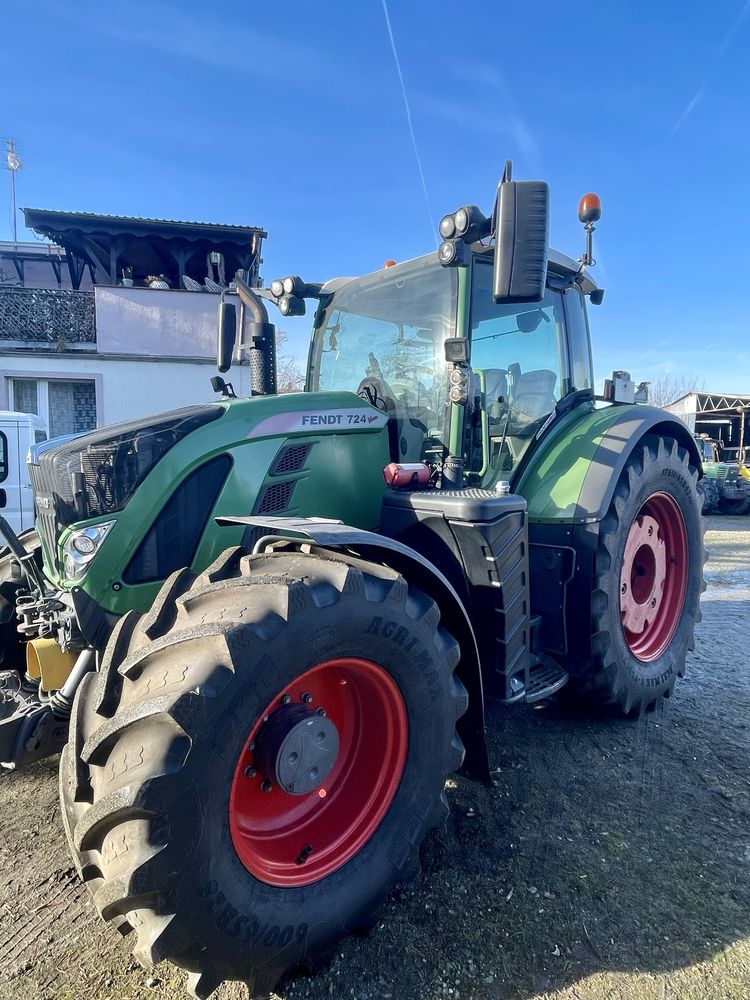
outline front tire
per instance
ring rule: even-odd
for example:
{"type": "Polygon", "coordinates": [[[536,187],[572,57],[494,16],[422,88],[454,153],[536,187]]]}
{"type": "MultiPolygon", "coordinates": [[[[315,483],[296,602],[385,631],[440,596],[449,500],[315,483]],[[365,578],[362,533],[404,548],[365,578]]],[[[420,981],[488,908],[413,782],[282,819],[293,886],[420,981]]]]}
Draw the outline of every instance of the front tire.
{"type": "Polygon", "coordinates": [[[224,979],[245,980],[252,993],[266,993],[283,973],[298,966],[314,966],[346,932],[365,927],[396,882],[417,870],[419,846],[427,831],[445,816],[444,779],[461,765],[463,751],[454,725],[467,706],[466,693],[454,675],[459,647],[440,626],[437,606],[391,570],[354,560],[287,553],[253,557],[232,549],[194,583],[185,571],[168,580],[152,611],[139,621],[127,615],[113,636],[98,683],[91,679],[76,698],[72,736],[61,761],[61,792],[71,848],[103,918],[139,933],[134,955],[145,964],[167,958],[189,971],[189,989],[204,998],[224,979]],[[307,768],[289,768],[295,754],[307,768]]]}
{"type": "Polygon", "coordinates": [[[700,620],[699,596],[705,588],[703,569],[705,558],[700,498],[696,491],[697,475],[687,452],[674,439],[649,435],[634,449],[617,484],[612,502],[600,528],[592,606],[592,671],[581,693],[590,700],[626,715],[637,715],[652,708],[661,697],[669,696],[677,678],[684,676],[687,651],[694,649],[694,624],[700,620]]]}

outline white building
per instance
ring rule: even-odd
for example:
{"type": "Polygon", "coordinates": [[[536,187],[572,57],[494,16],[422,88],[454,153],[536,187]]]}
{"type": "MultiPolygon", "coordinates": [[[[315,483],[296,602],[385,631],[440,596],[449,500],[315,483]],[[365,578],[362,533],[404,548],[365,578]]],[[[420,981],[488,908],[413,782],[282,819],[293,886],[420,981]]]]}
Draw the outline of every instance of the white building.
{"type": "MultiPolygon", "coordinates": [[[[27,225],[54,240],[54,244],[0,244],[0,408],[40,414],[51,438],[214,398],[208,379],[216,373],[216,329],[220,290],[240,267],[257,277],[263,231],[259,229],[26,210],[27,225]]],[[[247,365],[232,370],[237,394],[249,394],[247,365]]]]}

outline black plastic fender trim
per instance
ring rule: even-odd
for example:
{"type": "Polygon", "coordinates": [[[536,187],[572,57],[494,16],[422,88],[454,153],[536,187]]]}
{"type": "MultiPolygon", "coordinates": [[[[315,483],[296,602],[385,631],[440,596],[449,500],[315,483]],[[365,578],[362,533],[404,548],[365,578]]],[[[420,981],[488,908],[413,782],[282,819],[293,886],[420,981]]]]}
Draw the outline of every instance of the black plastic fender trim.
{"type": "Polygon", "coordinates": [[[647,434],[659,435],[673,438],[689,452],[691,462],[702,476],[702,464],[696,443],[688,427],[678,418],[656,407],[640,405],[622,405],[620,418],[612,424],[604,435],[594,455],[584,479],[576,511],[576,522],[601,521],[609,508],[620,476],[637,443],[647,434]]]}
{"type": "Polygon", "coordinates": [[[466,610],[460,598],[445,576],[417,551],[397,541],[373,532],[349,526],[340,521],[318,518],[243,516],[222,516],[215,519],[219,526],[243,525],[252,528],[267,528],[275,541],[287,538],[293,541],[311,541],[322,548],[347,551],[366,560],[383,562],[398,572],[437,602],[441,615],[441,621],[460,645],[461,657],[456,673],[469,693],[469,707],[456,726],[467,752],[460,772],[472,779],[488,785],[492,785],[485,729],[483,684],[476,637],[466,610]]]}

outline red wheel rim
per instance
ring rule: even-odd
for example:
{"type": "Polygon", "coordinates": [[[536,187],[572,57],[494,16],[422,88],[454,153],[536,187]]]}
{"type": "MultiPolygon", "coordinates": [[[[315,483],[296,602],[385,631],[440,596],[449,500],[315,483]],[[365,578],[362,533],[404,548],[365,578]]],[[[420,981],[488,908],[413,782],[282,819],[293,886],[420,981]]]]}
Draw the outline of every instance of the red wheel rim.
{"type": "Polygon", "coordinates": [[[670,644],[679,623],[684,604],[689,569],[687,533],[681,509],[673,497],[665,493],[656,493],[645,502],[632,524],[626,541],[620,578],[620,605],[623,631],[631,653],[642,662],[649,662],[659,657],[670,644]]]}
{"type": "Polygon", "coordinates": [[[408,749],[408,718],[402,695],[390,675],[376,663],[356,657],[327,661],[308,670],[280,692],[253,725],[235,767],[229,802],[229,823],[234,849],[245,868],[260,881],[276,886],[297,886],[311,884],[331,874],[352,858],[372,836],[388,810],[400,784],[408,749]],[[290,794],[280,787],[261,752],[270,729],[286,710],[304,716],[314,720],[321,711],[338,735],[338,753],[324,781],[306,794],[290,794]]]}

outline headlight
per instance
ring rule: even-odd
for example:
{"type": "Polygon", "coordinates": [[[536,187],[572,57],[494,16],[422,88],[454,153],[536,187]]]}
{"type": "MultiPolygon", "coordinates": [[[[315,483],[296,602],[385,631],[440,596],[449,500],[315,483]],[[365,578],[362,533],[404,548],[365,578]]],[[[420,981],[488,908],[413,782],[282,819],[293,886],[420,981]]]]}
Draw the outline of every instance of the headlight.
{"type": "Polygon", "coordinates": [[[105,539],[115,522],[111,521],[87,527],[73,532],[66,541],[63,548],[63,566],[65,578],[70,581],[76,581],[82,578],[104,539],[105,539]]]}

